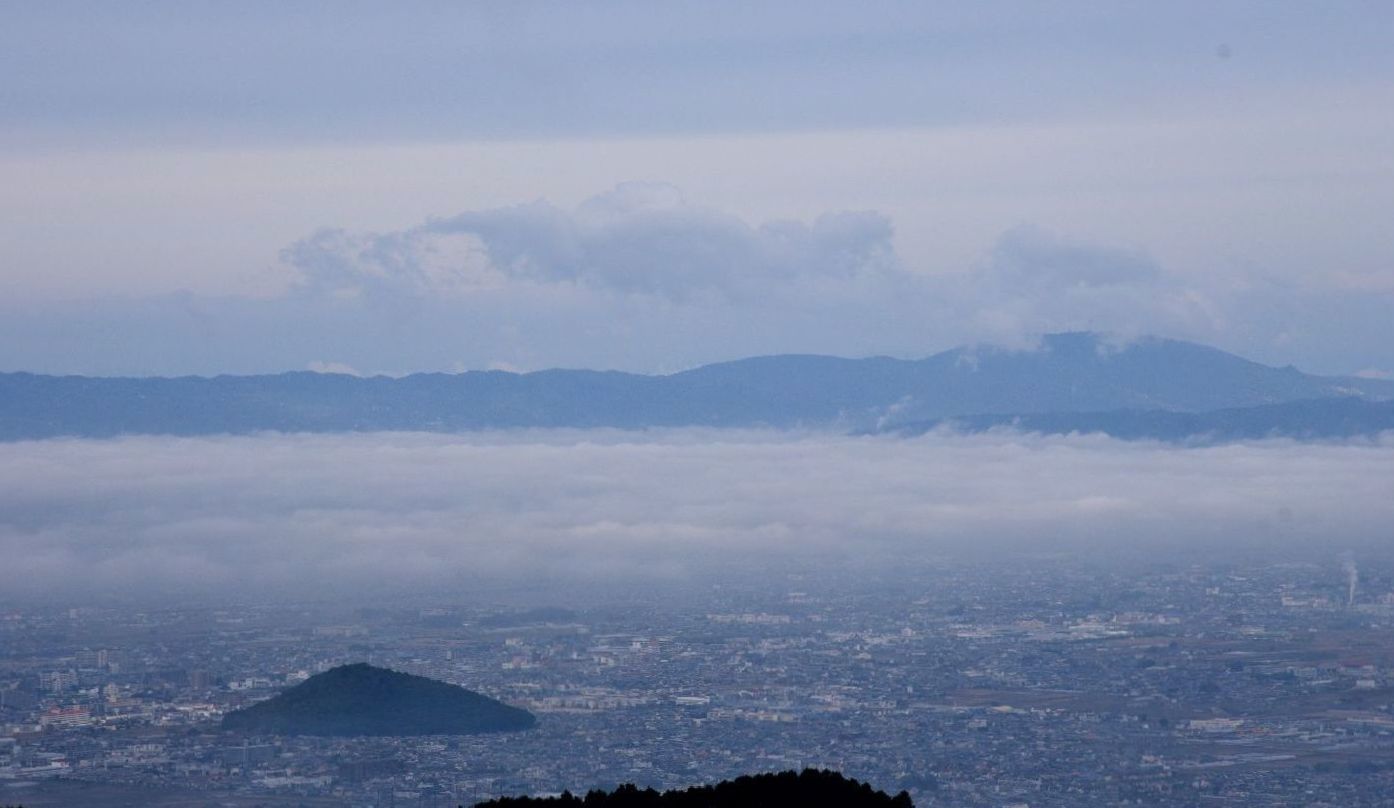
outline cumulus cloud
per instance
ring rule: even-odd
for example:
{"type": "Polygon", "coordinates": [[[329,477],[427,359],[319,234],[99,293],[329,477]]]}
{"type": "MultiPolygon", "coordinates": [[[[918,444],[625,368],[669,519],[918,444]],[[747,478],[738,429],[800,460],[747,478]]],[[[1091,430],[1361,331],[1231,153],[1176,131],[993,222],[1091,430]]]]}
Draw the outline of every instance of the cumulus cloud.
{"type": "Polygon", "coordinates": [[[1260,361],[1330,374],[1388,366],[1394,334],[1388,295],[1293,288],[1252,276],[1205,276],[1166,268],[1143,249],[1095,243],[1030,226],[1013,227],[985,249],[982,260],[962,271],[928,272],[899,261],[889,218],[874,212],[828,212],[806,221],[747,222],[729,213],[694,204],[669,185],[630,182],[568,209],[546,202],[460,213],[391,232],[320,231],[289,246],[283,254],[299,282],[290,293],[274,298],[205,298],[191,295],[5,308],[0,317],[0,367],[61,373],[153,374],[278,372],[330,361],[371,375],[507,367],[526,371],[562,366],[664,373],[751,355],[794,353],[918,357],[968,343],[1029,347],[1045,332],[1088,330],[1129,337],[1148,334],[1206,342],[1260,361]]]}
{"type": "Polygon", "coordinates": [[[993,246],[983,264],[951,291],[965,309],[975,312],[968,329],[973,335],[1006,344],[1016,344],[1042,333],[1076,330],[1102,331],[1127,337],[1148,333],[1211,339],[1221,335],[1223,315],[1213,293],[1166,272],[1146,250],[1078,241],[1035,227],[1023,225],[1005,231],[993,246]]]}
{"type": "MultiPolygon", "coordinates": [[[[1151,331],[1173,336],[1212,336],[1220,315],[1210,294],[1179,282],[1143,250],[1087,243],[1027,225],[1004,232],[980,265],[965,273],[933,274],[908,270],[896,257],[891,222],[876,212],[829,212],[808,222],[774,221],[752,225],[728,213],[693,204],[671,184],[622,184],[567,211],[546,201],[458,214],[387,234],[324,230],[287,248],[283,256],[299,272],[298,305],[356,312],[398,342],[428,321],[443,341],[489,348],[472,361],[443,363],[479,367],[499,360],[522,368],[562,364],[668,370],[739,356],[774,352],[881,353],[916,356],[964,342],[984,341],[1021,347],[1045,332],[1086,329],[1132,335],[1151,331]],[[591,356],[630,355],[619,362],[564,358],[564,345],[591,345],[591,356]],[[514,345],[499,345],[501,331],[514,345]]],[[[415,352],[431,339],[416,339],[415,352]]]]}
{"type": "MultiPolygon", "coordinates": [[[[324,230],[287,248],[283,256],[299,272],[301,303],[358,304],[368,317],[395,316],[399,324],[437,315],[473,323],[504,318],[534,356],[547,353],[546,340],[610,338],[624,343],[625,351],[660,351],[685,358],[637,365],[670,369],[745,355],[786,351],[917,356],[961,343],[984,342],[1015,347],[1030,346],[1045,332],[1090,330],[1130,337],[1146,333],[1224,343],[1237,335],[1231,321],[1252,322],[1254,288],[1228,289],[1166,271],[1144,248],[1091,243],[1027,224],[1002,233],[978,264],[964,272],[932,273],[910,270],[897,259],[891,221],[876,212],[829,212],[809,222],[775,221],[751,225],[728,213],[692,204],[671,184],[634,182],[620,185],[567,210],[544,201],[511,207],[462,213],[386,234],[324,230]]],[[[487,359],[524,367],[540,366],[525,355],[499,357],[497,350],[487,359]]],[[[1273,333],[1245,335],[1272,344],[1273,333]]]]}
{"type": "Polygon", "coordinates": [[[776,221],[753,226],[730,214],[691,204],[671,184],[625,183],[568,211],[543,201],[506,208],[462,213],[395,233],[352,234],[336,230],[324,230],[288,248],[283,256],[300,271],[306,292],[337,298],[356,298],[366,294],[417,296],[460,296],[513,284],[573,285],[606,292],[650,295],[681,302],[704,296],[728,299],[770,294],[792,284],[821,279],[850,279],[863,274],[896,272],[889,219],[872,211],[823,214],[811,223],[776,221]]]}
{"type": "Polygon", "coordinates": [[[454,436],[403,434],[60,440],[0,445],[0,586],[9,598],[159,594],[352,593],[467,588],[484,585],[697,580],[736,567],[759,569],[806,562],[848,567],[912,565],[944,554],[1117,547],[1262,547],[1308,542],[1337,549],[1384,540],[1394,515],[1386,484],[1394,475],[1394,444],[1306,445],[1278,442],[1185,449],[1088,437],[932,435],[917,439],[677,431],[648,433],[556,432],[454,436]]]}

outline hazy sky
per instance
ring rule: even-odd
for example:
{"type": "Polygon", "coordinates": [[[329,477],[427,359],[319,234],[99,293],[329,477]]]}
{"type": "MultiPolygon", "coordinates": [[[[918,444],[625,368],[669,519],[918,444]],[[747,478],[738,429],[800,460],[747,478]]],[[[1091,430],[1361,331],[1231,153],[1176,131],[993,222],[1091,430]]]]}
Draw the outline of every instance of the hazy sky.
{"type": "Polygon", "coordinates": [[[1307,547],[1333,562],[1341,551],[1386,551],[1394,510],[1387,483],[1394,475],[1392,443],[1304,444],[1279,441],[1187,448],[1090,436],[936,435],[914,439],[692,430],[619,433],[596,431],[456,435],[398,433],[201,438],[142,437],[0,444],[0,592],[10,599],[209,594],[255,597],[268,592],[362,596],[376,590],[475,592],[481,581],[492,587],[525,581],[541,587],[597,581],[703,581],[723,565],[784,568],[818,559],[843,572],[915,565],[972,553],[1093,552],[1103,548],[1145,556],[1181,549],[1187,558],[1244,548],[1271,557],[1307,547]]]}
{"type": "Polygon", "coordinates": [[[183,3],[0,2],[0,370],[140,374],[254,372],[319,367],[371,372],[566,365],[664,371],[737,356],[783,351],[918,356],[973,340],[1020,343],[1041,332],[1083,328],[1199,339],[1264,361],[1326,372],[1394,372],[1394,48],[1394,3],[1374,2],[961,3],[183,3]]]}

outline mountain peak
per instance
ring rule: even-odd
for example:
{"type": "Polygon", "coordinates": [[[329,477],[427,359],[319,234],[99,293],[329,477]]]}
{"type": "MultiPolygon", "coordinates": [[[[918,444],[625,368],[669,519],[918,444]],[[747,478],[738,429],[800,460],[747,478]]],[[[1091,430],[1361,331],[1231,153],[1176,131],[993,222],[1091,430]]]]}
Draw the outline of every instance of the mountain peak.
{"type": "Polygon", "coordinates": [[[439,734],[467,734],[528,729],[536,723],[531,713],[449,683],[355,662],[320,673],[270,699],[224,715],[223,729],[268,734],[338,736],[403,736],[439,734]]]}

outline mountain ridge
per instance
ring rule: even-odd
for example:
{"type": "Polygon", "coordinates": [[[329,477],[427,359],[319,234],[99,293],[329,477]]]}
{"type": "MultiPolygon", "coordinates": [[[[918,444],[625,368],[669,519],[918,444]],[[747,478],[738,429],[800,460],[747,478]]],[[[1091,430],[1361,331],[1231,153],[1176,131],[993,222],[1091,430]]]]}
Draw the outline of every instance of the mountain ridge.
{"type": "Polygon", "coordinates": [[[1290,367],[1273,368],[1203,345],[1151,337],[1121,343],[1089,332],[1047,335],[1035,351],[971,345],[912,360],[880,356],[857,359],[804,354],[751,357],[655,376],[612,371],[552,369],[521,374],[498,370],[366,377],[298,371],[254,376],[112,377],[54,376],[26,373],[0,373],[0,440],[152,434],[196,435],[262,432],[459,431],[506,428],[582,428],[727,427],[826,428],[853,431],[987,413],[1105,412],[1118,410],[1199,412],[1329,398],[1394,399],[1394,381],[1309,375],[1290,367]]]}

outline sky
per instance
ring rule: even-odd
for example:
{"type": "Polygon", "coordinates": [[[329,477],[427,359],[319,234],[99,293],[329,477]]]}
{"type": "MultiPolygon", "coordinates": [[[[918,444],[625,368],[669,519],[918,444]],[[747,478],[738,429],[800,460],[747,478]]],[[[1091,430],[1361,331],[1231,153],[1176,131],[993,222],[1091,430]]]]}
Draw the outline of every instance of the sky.
{"type": "Polygon", "coordinates": [[[1387,494],[1394,463],[1391,439],[1337,444],[1272,441],[1193,448],[1092,436],[1029,436],[1010,432],[905,438],[701,430],[626,432],[591,431],[448,434],[402,433],[185,438],[157,437],[0,443],[0,589],[10,601],[90,602],[111,598],[365,597],[389,592],[472,597],[522,586],[535,593],[657,582],[675,588],[729,579],[733,567],[746,574],[798,569],[874,580],[894,569],[1052,554],[1192,562],[1233,553],[1328,562],[1336,576],[1341,552],[1386,559],[1394,502],[1387,494]]]}
{"type": "Polygon", "coordinates": [[[1040,333],[1082,329],[1194,339],[1267,362],[1326,373],[1394,374],[1394,240],[1387,227],[1394,186],[1394,3],[1376,2],[613,3],[75,2],[0,2],[0,371],[117,375],[249,373],[309,369],[371,374],[567,366],[667,372],[740,356],[787,352],[916,357],[970,342],[1029,346],[1040,333]]]}

